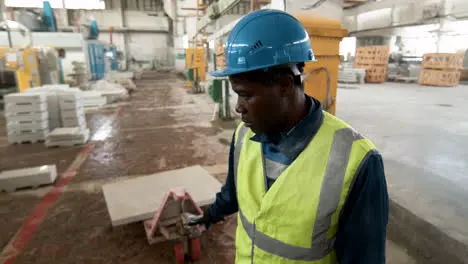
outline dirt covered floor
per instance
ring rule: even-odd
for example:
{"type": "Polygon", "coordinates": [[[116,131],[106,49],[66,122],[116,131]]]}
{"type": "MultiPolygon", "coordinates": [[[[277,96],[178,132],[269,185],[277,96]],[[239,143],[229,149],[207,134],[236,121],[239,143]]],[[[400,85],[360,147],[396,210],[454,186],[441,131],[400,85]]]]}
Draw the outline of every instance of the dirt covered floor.
{"type": "MultiPolygon", "coordinates": [[[[206,94],[198,95],[189,94],[183,87],[185,83],[174,74],[149,72],[137,84],[138,88],[130,100],[87,116],[92,135],[90,143],[84,147],[47,149],[41,144],[19,145],[8,145],[4,130],[0,134],[0,154],[2,169],[12,169],[56,163],[60,174],[65,173],[64,181],[58,181],[55,186],[0,195],[0,245],[3,249],[0,263],[90,263],[173,263],[172,247],[170,243],[151,245],[147,243],[142,224],[137,223],[112,229],[101,189],[102,185],[111,181],[199,164],[211,170],[219,180],[224,181],[228,154],[228,142],[233,132],[222,131],[217,125],[210,124],[214,106],[206,94]]],[[[212,227],[202,238],[202,260],[198,263],[232,263],[234,259],[235,218],[230,218],[226,222],[212,227]]]]}

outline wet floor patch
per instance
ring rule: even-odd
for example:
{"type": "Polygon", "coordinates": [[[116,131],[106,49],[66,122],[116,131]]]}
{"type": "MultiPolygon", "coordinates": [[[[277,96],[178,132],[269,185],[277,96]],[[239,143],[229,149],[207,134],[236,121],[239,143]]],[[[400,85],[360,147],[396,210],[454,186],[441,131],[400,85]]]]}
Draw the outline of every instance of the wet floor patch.
{"type": "Polygon", "coordinates": [[[142,175],[155,173],[161,171],[176,169],[196,165],[209,165],[216,164],[220,158],[227,159],[227,148],[220,146],[216,149],[203,147],[214,143],[209,142],[205,142],[203,138],[207,139],[215,136],[213,128],[195,127],[189,126],[180,128],[163,128],[154,130],[150,130],[131,132],[122,132],[119,138],[112,138],[103,142],[98,143],[85,162],[79,176],[76,180],[81,181],[122,177],[130,175],[142,175]]]}

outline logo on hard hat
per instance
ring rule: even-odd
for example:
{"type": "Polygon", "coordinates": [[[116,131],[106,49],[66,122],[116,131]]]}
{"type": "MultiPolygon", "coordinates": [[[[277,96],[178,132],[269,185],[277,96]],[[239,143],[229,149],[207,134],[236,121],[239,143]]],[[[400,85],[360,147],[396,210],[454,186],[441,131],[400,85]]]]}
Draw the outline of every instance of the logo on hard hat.
{"type": "Polygon", "coordinates": [[[237,64],[245,64],[246,62],[245,57],[239,57],[237,61],[237,64]]]}

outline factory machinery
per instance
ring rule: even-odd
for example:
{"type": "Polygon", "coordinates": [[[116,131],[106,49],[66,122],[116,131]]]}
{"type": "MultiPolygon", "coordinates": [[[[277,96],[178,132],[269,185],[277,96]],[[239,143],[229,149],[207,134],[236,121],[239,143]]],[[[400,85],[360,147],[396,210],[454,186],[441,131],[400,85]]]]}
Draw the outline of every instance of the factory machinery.
{"type": "Polygon", "coordinates": [[[7,30],[9,45],[0,47],[0,108],[3,108],[3,96],[9,93],[18,92],[22,92],[32,87],[36,87],[45,84],[54,84],[59,82],[59,72],[57,52],[51,48],[38,48],[27,45],[21,48],[13,47],[11,39],[10,30],[14,29],[18,29],[25,33],[30,37],[29,30],[20,24],[14,21],[2,21],[0,26],[7,30]]]}
{"type": "Polygon", "coordinates": [[[42,12],[38,13],[32,10],[23,11],[18,17],[18,21],[7,21],[0,22],[0,26],[4,31],[0,33],[0,108],[3,95],[12,92],[22,92],[30,88],[48,84],[64,83],[65,75],[74,77],[76,79],[82,79],[84,82],[103,79],[107,71],[119,69],[116,46],[98,40],[99,32],[96,21],[92,18],[89,25],[83,25],[80,33],[58,32],[56,20],[53,11],[49,2],[44,0],[42,12]],[[77,60],[77,53],[82,58],[83,70],[76,72],[64,72],[64,65],[77,65],[74,60],[71,64],[66,57],[66,51],[74,54],[73,59],[77,60]]]}

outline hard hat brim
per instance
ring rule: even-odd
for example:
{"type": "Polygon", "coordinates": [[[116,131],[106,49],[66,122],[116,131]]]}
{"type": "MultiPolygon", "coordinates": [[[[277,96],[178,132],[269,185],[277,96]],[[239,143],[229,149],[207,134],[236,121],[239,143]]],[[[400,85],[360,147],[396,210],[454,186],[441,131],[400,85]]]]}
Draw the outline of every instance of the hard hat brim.
{"type": "Polygon", "coordinates": [[[219,71],[215,71],[211,73],[212,76],[217,77],[229,77],[229,76],[245,72],[245,70],[241,69],[234,70],[229,68],[225,68],[225,69],[219,71]]]}
{"type": "MultiPolygon", "coordinates": [[[[215,77],[227,77],[238,74],[251,71],[273,67],[277,66],[279,65],[260,65],[262,66],[252,67],[247,70],[245,69],[236,69],[228,68],[228,67],[222,70],[218,71],[211,72],[211,75],[215,77]]],[[[304,62],[304,63],[317,61],[315,57],[314,56],[311,60],[298,62],[291,62],[288,64],[295,64],[304,62]]]]}

